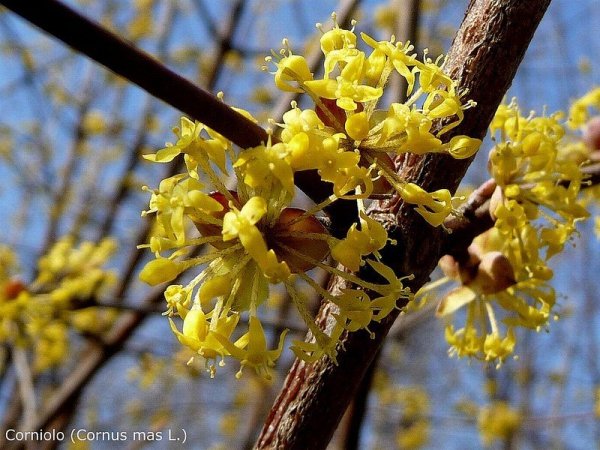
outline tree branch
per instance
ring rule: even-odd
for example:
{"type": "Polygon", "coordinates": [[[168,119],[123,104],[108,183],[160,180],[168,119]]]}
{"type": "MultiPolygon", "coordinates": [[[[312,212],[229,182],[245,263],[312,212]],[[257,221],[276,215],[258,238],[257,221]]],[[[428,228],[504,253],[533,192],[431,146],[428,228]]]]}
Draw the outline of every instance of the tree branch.
{"type": "Polygon", "coordinates": [[[160,99],[225,136],[242,148],[254,147],[267,140],[267,134],[262,128],[235,111],[212,95],[169,69],[151,56],[141,51],[128,42],[56,0],[40,0],[33,2],[17,0],[1,0],[0,3],[40,28],[61,40],[74,49],[86,55],[160,99]]]}
{"type": "MultiPolygon", "coordinates": [[[[138,49],[120,37],[83,16],[56,0],[39,0],[34,3],[17,0],[0,0],[0,3],[45,31],[121,76],[177,109],[220,133],[243,149],[254,147],[267,141],[268,136],[265,130],[228,106],[209,93],[169,69],[151,56],[138,49]]],[[[316,171],[303,171],[295,173],[295,183],[304,193],[316,203],[320,203],[331,194],[331,184],[321,181],[316,171]]],[[[335,236],[342,236],[357,217],[356,209],[353,202],[339,201],[326,208],[328,214],[337,218],[332,231],[335,236]]],[[[239,18],[240,14],[236,12],[235,17],[239,18]]],[[[348,9],[353,5],[350,1],[348,9]]]]}
{"type": "MultiPolygon", "coordinates": [[[[447,140],[457,133],[482,138],[513,77],[537,26],[551,0],[508,0],[501,2],[490,0],[472,0],[456,37],[445,65],[446,72],[458,81],[460,90],[468,89],[468,97],[477,101],[478,107],[465,112],[465,118],[461,125],[445,136],[447,140]]],[[[345,409],[398,314],[397,310],[381,322],[369,325],[375,336],[372,340],[366,332],[349,333],[338,347],[338,366],[326,357],[311,365],[299,360],[295,362],[269,415],[257,444],[257,448],[317,449],[326,447],[345,409]]],[[[440,228],[429,227],[410,205],[403,205],[398,199],[376,203],[369,213],[385,225],[391,237],[398,241],[398,245],[383,252],[384,261],[400,275],[412,273],[416,276],[410,286],[414,291],[425,283],[440,257],[445,234],[440,228]]],[[[447,188],[454,192],[472,160],[456,160],[444,155],[434,154],[421,157],[412,155],[403,159],[400,169],[401,176],[429,190],[447,188]]],[[[335,312],[334,305],[325,303],[320,312],[318,321],[325,330],[330,314],[335,312]]],[[[331,287],[338,290],[344,286],[343,280],[336,279],[331,287]]]]}
{"type": "MultiPolygon", "coordinates": [[[[456,217],[450,217],[445,221],[444,226],[452,232],[447,235],[442,247],[442,254],[448,254],[453,256],[458,260],[465,256],[467,248],[471,243],[474,238],[486,231],[495,224],[489,212],[490,204],[490,199],[496,186],[494,179],[490,179],[485,182],[472,193],[467,201],[459,210],[460,215],[456,217]]],[[[592,162],[582,167],[581,170],[585,178],[585,182],[582,186],[583,190],[600,184],[600,163],[596,162],[592,162]]]]}

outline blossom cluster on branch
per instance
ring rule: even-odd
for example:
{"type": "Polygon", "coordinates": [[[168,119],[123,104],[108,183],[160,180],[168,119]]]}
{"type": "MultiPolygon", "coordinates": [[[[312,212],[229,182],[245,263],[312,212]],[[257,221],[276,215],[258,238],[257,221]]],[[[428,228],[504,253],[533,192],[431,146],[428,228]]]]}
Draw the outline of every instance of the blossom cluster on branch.
{"type": "Polygon", "coordinates": [[[515,101],[508,105],[500,105],[489,129],[494,143],[489,155],[488,169],[497,186],[490,200],[490,213],[494,221],[494,227],[476,238],[462,259],[447,255],[439,261],[446,278],[424,287],[423,294],[450,280],[457,280],[461,285],[445,295],[438,309],[438,315],[449,318],[445,333],[451,353],[500,363],[513,352],[516,342],[515,328],[522,327],[537,330],[546,329],[556,302],[556,293],[549,283],[554,275],[547,262],[561,251],[576,233],[576,223],[589,215],[580,191],[586,182],[582,169],[593,151],[579,135],[569,132],[569,128],[585,124],[589,118],[587,109],[598,96],[595,90],[575,102],[567,121],[564,113],[557,113],[547,116],[537,117],[532,113],[526,117],[522,115],[515,101]],[[464,324],[456,327],[457,317],[464,317],[464,324]]]}
{"type": "MultiPolygon", "coordinates": [[[[433,226],[439,226],[453,210],[451,193],[447,190],[428,192],[398,176],[391,158],[402,153],[442,152],[461,159],[475,154],[481,142],[466,136],[456,136],[445,143],[442,136],[461,122],[464,109],[474,106],[473,102],[463,102],[455,84],[440,68],[440,60],[418,59],[411,45],[392,40],[379,42],[364,34],[360,35],[369,52],[359,50],[355,32],[335,26],[322,34],[320,42],[325,61],[320,79],[310,72],[306,59],[292,52],[286,39],[280,53],[266,59],[274,68],[275,84],[280,90],[307,93],[315,105],[301,110],[295,103],[283,117],[277,139],[270,130],[268,140],[255,147],[236,150],[228,139],[200,123],[183,118],[175,133],[178,140],[146,158],[164,164],[182,156],[186,172],[162,180],[157,190],[151,190],[149,209],[144,213],[154,216],[154,229],[147,246],[156,256],[141,272],[141,279],[152,285],[172,281],[196,266],[199,271],[188,284],[171,284],[165,292],[171,326],[179,341],[205,359],[212,375],[216,370],[216,361],[230,356],[240,361],[242,369],[250,366],[265,378],[281,353],[285,331],[276,349],[268,349],[260,315],[275,287],[282,285],[312,334],[312,342],[294,341],[291,347],[297,356],[309,362],[326,355],[336,361],[336,345],[344,331],[368,330],[371,321],[380,321],[396,308],[398,299],[409,299],[413,295],[391,268],[381,262],[380,249],[393,244],[383,226],[366,215],[366,205],[375,195],[398,195],[433,226]],[[292,203],[298,198],[294,178],[295,172],[314,170],[330,190],[313,206],[298,208],[292,203]],[[343,238],[330,234],[323,212],[336,201],[356,201],[358,215],[343,238]],[[301,285],[339,306],[333,329],[327,335],[313,321],[301,285]],[[406,80],[408,100],[404,103],[393,103],[386,109],[377,109],[390,73],[396,72],[406,80]],[[325,290],[314,278],[314,268],[345,278],[354,286],[335,293],[325,290]],[[376,282],[366,281],[353,273],[367,265],[380,276],[376,282]],[[243,313],[249,326],[243,335],[235,334],[243,313]],[[181,331],[173,319],[176,315],[184,320],[181,331]],[[435,128],[434,120],[444,124],[435,128]]],[[[249,112],[238,110],[251,119],[249,112]]]]}

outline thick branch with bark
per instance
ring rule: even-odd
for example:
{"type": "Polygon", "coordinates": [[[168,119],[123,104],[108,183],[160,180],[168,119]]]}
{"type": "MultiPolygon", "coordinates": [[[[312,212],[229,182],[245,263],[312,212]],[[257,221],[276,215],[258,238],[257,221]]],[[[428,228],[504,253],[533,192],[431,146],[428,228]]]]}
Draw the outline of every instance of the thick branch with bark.
{"type": "MultiPolygon", "coordinates": [[[[476,101],[478,106],[466,112],[464,121],[452,133],[482,138],[514,75],[537,26],[551,0],[472,0],[445,64],[446,72],[457,81],[461,90],[468,90],[468,97],[476,101]]],[[[355,390],[398,314],[397,310],[381,322],[369,326],[375,336],[372,340],[365,331],[347,334],[338,348],[338,365],[325,357],[311,365],[299,360],[295,362],[273,407],[257,444],[257,448],[316,449],[326,447],[355,390]]],[[[429,227],[413,208],[396,199],[375,204],[369,214],[384,223],[391,237],[399,241],[396,247],[388,247],[384,254],[384,262],[393,267],[398,275],[415,274],[411,287],[415,290],[425,283],[441,255],[445,234],[441,229],[429,227]]],[[[422,157],[410,156],[401,161],[400,172],[408,181],[414,182],[429,190],[447,188],[454,192],[472,160],[454,160],[448,156],[435,154],[422,157]]],[[[324,304],[317,319],[325,328],[336,308],[331,304],[324,304]]],[[[331,289],[341,289],[344,285],[344,280],[336,279],[331,289]]],[[[449,132],[445,139],[452,138],[449,132]]]]}

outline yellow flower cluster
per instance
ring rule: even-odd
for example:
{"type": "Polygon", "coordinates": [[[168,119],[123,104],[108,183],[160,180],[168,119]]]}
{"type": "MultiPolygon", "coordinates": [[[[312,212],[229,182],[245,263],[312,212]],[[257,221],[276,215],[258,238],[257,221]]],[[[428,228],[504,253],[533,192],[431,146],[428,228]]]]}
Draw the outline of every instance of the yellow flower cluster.
{"type": "Polygon", "coordinates": [[[396,299],[410,294],[390,269],[375,260],[368,260],[369,264],[383,276],[385,284],[368,283],[349,273],[334,268],[323,262],[329,254],[352,270],[358,270],[367,255],[378,256],[378,252],[388,241],[385,229],[361,212],[360,229],[353,225],[346,239],[335,239],[316,215],[322,208],[321,204],[308,211],[290,206],[295,194],[293,175],[297,169],[289,144],[269,142],[243,151],[236,157],[230,142],[206,127],[182,117],[180,128],[174,129],[179,141],[146,158],[158,162],[168,162],[183,153],[187,172],[162,180],[158,189],[151,192],[150,207],[144,214],[153,214],[155,221],[149,247],[157,256],[142,269],[140,279],[152,285],[172,281],[189,268],[201,266],[201,271],[185,286],[177,284],[170,285],[165,292],[171,326],[179,341],[205,359],[211,375],[216,372],[216,358],[232,357],[240,361],[242,367],[249,366],[265,377],[282,351],[284,332],[276,349],[268,350],[264,330],[258,316],[258,309],[268,297],[273,285],[283,285],[316,339],[314,343],[295,342],[291,349],[306,360],[314,360],[325,353],[335,359],[335,345],[342,331],[366,328],[371,320],[380,320],[396,307],[396,299]],[[300,281],[341,306],[333,336],[327,336],[315,324],[307,309],[306,302],[295,284],[300,281]],[[331,295],[305,273],[317,267],[354,281],[362,290],[345,290],[338,296],[331,295]],[[248,318],[248,331],[236,340],[231,339],[245,311],[248,318]],[[229,168],[238,183],[236,192],[225,187],[229,168]],[[176,314],[184,320],[181,332],[172,318],[176,314]],[[210,247],[201,256],[193,253],[205,245],[210,247]]]}
{"type": "Polygon", "coordinates": [[[553,274],[547,263],[550,258],[563,250],[564,245],[576,232],[575,223],[588,215],[579,198],[583,175],[576,158],[570,158],[561,149],[568,144],[561,113],[547,117],[522,117],[515,102],[508,105],[501,105],[490,127],[495,143],[489,158],[489,169],[497,185],[491,200],[490,212],[495,219],[494,228],[475,239],[468,252],[470,260],[458,262],[447,256],[439,263],[447,276],[460,280],[462,286],[448,293],[437,312],[441,315],[448,315],[466,305],[466,324],[456,330],[450,323],[446,329],[446,337],[454,353],[500,363],[513,352],[516,341],[514,326],[539,330],[547,326],[555,300],[555,293],[548,283],[553,274]],[[501,310],[502,322],[507,328],[506,333],[501,332],[497,315],[501,310]]]}
{"type": "Polygon", "coordinates": [[[86,241],[76,248],[73,238],[66,237],[58,241],[38,262],[38,277],[32,283],[26,284],[15,276],[17,272],[17,262],[14,254],[8,247],[0,247],[0,342],[31,348],[34,355],[34,370],[39,372],[61,363],[68,354],[69,346],[69,328],[73,327],[82,332],[92,333],[107,328],[115,318],[114,312],[104,308],[93,307],[79,308],[82,304],[95,298],[114,281],[114,274],[102,268],[116,248],[114,241],[107,239],[96,245],[86,241]]]}
{"type": "Polygon", "coordinates": [[[335,196],[342,197],[352,190],[366,198],[374,194],[385,194],[394,191],[406,202],[417,206],[416,211],[433,226],[441,225],[452,209],[451,194],[446,189],[429,193],[419,187],[404,180],[395,172],[392,158],[403,153],[445,153],[457,158],[470,158],[479,148],[481,141],[464,135],[455,136],[446,143],[441,142],[443,135],[462,122],[464,109],[474,106],[474,102],[463,103],[454,81],[445,74],[439,65],[441,58],[434,62],[425,55],[423,60],[418,59],[409,43],[391,41],[377,41],[362,32],[361,39],[371,50],[369,54],[357,49],[357,37],[353,30],[344,30],[336,26],[323,34],[320,41],[324,59],[323,78],[315,79],[304,57],[292,53],[286,40],[280,54],[266,59],[275,65],[275,84],[282,90],[309,94],[314,103],[314,109],[301,110],[294,108],[284,116],[282,140],[291,146],[293,154],[300,160],[302,169],[317,169],[323,180],[332,183],[335,196]],[[406,80],[408,101],[402,103],[393,103],[386,109],[376,109],[389,76],[394,71],[406,80]],[[444,126],[437,130],[434,124],[434,120],[443,120],[444,126]]]}
{"type": "Polygon", "coordinates": [[[250,367],[265,377],[283,350],[283,334],[276,349],[269,349],[259,315],[274,287],[282,285],[315,338],[312,342],[295,341],[291,347],[298,357],[310,362],[326,354],[335,360],[337,342],[344,331],[368,330],[371,321],[380,321],[395,308],[398,300],[412,295],[390,268],[380,262],[380,250],[390,242],[383,226],[367,216],[365,202],[375,194],[397,193],[435,227],[452,212],[451,195],[446,189],[430,193],[403,180],[395,173],[391,157],[403,153],[445,152],[457,158],[471,157],[481,141],[460,135],[443,144],[441,137],[463,119],[463,110],[473,104],[462,104],[454,82],[444,74],[436,61],[416,59],[409,44],[378,42],[363,34],[362,39],[372,50],[369,56],[356,48],[357,36],[351,31],[338,28],[323,33],[320,43],[325,56],[323,77],[315,80],[304,57],[285,49],[276,58],[275,85],[283,91],[308,93],[315,107],[302,110],[295,105],[284,115],[278,140],[270,135],[267,142],[236,152],[230,141],[202,124],[182,118],[180,127],[173,129],[178,140],[146,158],[164,164],[182,155],[187,171],[161,181],[157,189],[152,190],[148,210],[142,214],[154,216],[153,233],[147,246],[157,257],[146,264],[139,278],[152,285],[173,281],[193,266],[201,269],[187,284],[172,284],[164,291],[171,328],[181,343],[205,359],[207,368],[214,376],[217,358],[231,357],[240,361],[241,368],[250,367]],[[305,210],[292,205],[296,197],[295,172],[314,169],[332,189],[324,201],[305,210]],[[321,211],[340,199],[355,200],[360,214],[343,239],[330,235],[321,211]],[[316,326],[297,282],[340,307],[334,328],[327,335],[316,326]],[[408,80],[410,98],[405,104],[394,103],[385,111],[375,110],[390,72],[396,71],[408,80]],[[323,288],[307,273],[316,268],[343,277],[355,286],[333,295],[323,288]],[[381,283],[367,282],[352,273],[367,265],[380,275],[381,283]],[[239,323],[247,322],[247,332],[236,338],[239,323]],[[446,126],[435,130],[434,120],[442,119],[446,126]],[[184,320],[181,331],[173,319],[175,315],[184,320]],[[328,257],[345,267],[331,267],[328,257]],[[226,188],[236,182],[236,190],[226,188]]]}

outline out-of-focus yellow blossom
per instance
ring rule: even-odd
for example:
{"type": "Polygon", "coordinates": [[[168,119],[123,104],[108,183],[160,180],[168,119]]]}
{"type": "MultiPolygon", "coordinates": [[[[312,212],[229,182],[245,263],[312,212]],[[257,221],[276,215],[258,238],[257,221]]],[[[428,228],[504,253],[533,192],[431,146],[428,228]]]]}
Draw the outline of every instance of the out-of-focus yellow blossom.
{"type": "Polygon", "coordinates": [[[105,117],[101,111],[94,110],[89,112],[83,117],[82,124],[82,128],[86,133],[91,134],[100,134],[106,131],[107,127],[107,123],[105,117]]]}
{"type": "Polygon", "coordinates": [[[594,399],[594,412],[596,416],[596,417],[600,418],[600,387],[595,388],[594,399]]]}
{"type": "Polygon", "coordinates": [[[25,283],[17,278],[16,257],[7,247],[0,246],[0,342],[23,347],[32,351],[34,372],[41,372],[63,362],[69,353],[70,343],[69,327],[91,333],[103,331],[112,324],[115,316],[113,311],[97,307],[79,308],[87,302],[91,302],[114,282],[116,276],[102,267],[116,248],[114,241],[107,239],[98,244],[85,242],[76,248],[74,239],[67,237],[58,241],[38,262],[38,278],[32,283],[25,283]]]}
{"type": "Polygon", "coordinates": [[[231,411],[232,412],[227,412],[220,417],[219,427],[220,431],[223,435],[228,436],[234,437],[241,426],[239,414],[235,412],[231,411]]]}
{"type": "Polygon", "coordinates": [[[386,4],[388,5],[380,5],[375,9],[374,16],[375,24],[380,28],[385,29],[389,31],[393,31],[397,25],[399,13],[397,9],[392,5],[386,4]]]}
{"type": "Polygon", "coordinates": [[[600,237],[600,216],[598,216],[594,218],[594,230],[597,237],[600,237]]]}
{"type": "Polygon", "coordinates": [[[400,420],[400,425],[396,437],[396,442],[401,450],[414,450],[422,448],[429,442],[430,422],[428,416],[430,409],[429,397],[426,391],[420,386],[410,386],[397,389],[395,396],[398,402],[403,408],[400,420]]]}
{"type": "Polygon", "coordinates": [[[398,423],[395,441],[399,449],[410,450],[415,450],[421,448],[427,444],[429,439],[430,427],[429,415],[430,413],[430,404],[429,397],[425,389],[420,386],[401,386],[393,385],[389,380],[387,375],[383,372],[378,372],[375,379],[376,385],[375,390],[379,401],[384,407],[391,406],[402,408],[400,416],[391,418],[398,423]]]}
{"type": "Polygon", "coordinates": [[[142,39],[151,35],[155,27],[153,16],[152,2],[146,1],[148,2],[139,2],[139,4],[135,5],[135,14],[127,26],[128,37],[133,40],[137,40],[142,39]]]}
{"type": "Polygon", "coordinates": [[[138,360],[138,365],[134,366],[128,370],[127,378],[132,381],[137,381],[141,390],[147,390],[159,381],[165,370],[168,369],[168,359],[157,357],[149,353],[143,353],[138,360]]]}
{"type": "Polygon", "coordinates": [[[502,401],[496,401],[480,409],[477,420],[481,440],[484,446],[489,447],[497,440],[501,440],[506,441],[516,434],[519,430],[521,424],[522,418],[521,414],[507,403],[502,401]]]}
{"type": "Polygon", "coordinates": [[[226,52],[224,62],[227,67],[234,71],[239,72],[243,71],[244,65],[244,59],[240,52],[235,50],[230,50],[226,52]]]}
{"type": "Polygon", "coordinates": [[[585,125],[590,118],[589,108],[594,108],[600,111],[600,87],[596,87],[575,101],[571,106],[569,113],[569,117],[568,124],[571,128],[575,129],[585,125]]]}

